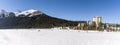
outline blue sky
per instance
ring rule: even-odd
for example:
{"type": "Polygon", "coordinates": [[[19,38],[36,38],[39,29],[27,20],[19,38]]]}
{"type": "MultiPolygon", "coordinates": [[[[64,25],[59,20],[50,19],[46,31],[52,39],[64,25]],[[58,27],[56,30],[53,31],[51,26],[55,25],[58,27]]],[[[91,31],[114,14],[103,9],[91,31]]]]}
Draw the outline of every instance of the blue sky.
{"type": "Polygon", "coordinates": [[[120,23],[120,1],[118,0],[0,0],[0,9],[3,9],[7,11],[13,11],[11,12],[18,10],[22,10],[22,11],[30,9],[36,9],[41,11],[51,16],[65,19],[70,20],[83,20],[87,21],[88,20],[92,20],[92,17],[95,16],[101,16],[103,20],[103,22],[114,23],[120,23]]]}

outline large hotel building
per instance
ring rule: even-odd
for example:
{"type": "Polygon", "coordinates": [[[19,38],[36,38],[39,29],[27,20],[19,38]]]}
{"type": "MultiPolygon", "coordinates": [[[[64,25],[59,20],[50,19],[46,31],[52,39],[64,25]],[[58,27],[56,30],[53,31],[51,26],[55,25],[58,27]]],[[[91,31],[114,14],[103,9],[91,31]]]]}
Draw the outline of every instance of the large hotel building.
{"type": "Polygon", "coordinates": [[[100,25],[98,24],[102,22],[102,18],[99,16],[94,16],[92,21],[96,23],[96,26],[100,25]]]}

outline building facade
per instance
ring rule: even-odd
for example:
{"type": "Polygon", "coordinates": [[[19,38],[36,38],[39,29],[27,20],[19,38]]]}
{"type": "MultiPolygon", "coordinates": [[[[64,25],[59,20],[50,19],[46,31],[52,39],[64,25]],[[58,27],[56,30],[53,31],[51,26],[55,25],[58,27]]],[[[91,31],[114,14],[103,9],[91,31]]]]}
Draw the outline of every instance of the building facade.
{"type": "Polygon", "coordinates": [[[101,22],[102,24],[102,18],[99,16],[94,16],[92,21],[95,22],[97,27],[98,27],[101,22]]]}

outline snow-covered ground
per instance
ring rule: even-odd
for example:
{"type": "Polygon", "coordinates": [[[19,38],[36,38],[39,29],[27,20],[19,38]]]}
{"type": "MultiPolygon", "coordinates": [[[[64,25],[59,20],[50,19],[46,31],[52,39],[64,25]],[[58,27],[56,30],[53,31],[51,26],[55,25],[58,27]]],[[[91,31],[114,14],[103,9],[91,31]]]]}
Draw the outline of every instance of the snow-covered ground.
{"type": "Polygon", "coordinates": [[[96,32],[92,31],[85,31],[69,30],[62,30],[46,29],[6,29],[2,30],[1,28],[0,33],[0,45],[120,45],[120,32],[100,32],[94,31],[96,32]]]}

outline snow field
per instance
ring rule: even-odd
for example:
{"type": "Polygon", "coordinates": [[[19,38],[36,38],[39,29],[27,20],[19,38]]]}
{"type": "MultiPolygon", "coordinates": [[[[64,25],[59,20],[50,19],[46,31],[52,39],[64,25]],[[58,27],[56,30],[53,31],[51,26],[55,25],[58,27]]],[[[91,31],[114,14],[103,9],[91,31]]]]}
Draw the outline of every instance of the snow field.
{"type": "Polygon", "coordinates": [[[47,29],[6,29],[2,30],[1,28],[0,33],[0,45],[120,45],[120,32],[105,32],[91,31],[87,31],[71,30],[63,30],[47,29]]]}

